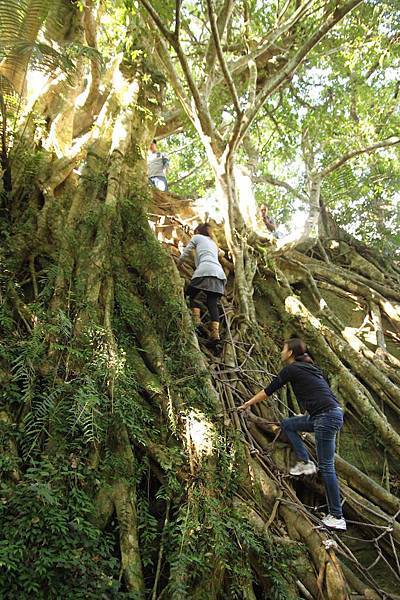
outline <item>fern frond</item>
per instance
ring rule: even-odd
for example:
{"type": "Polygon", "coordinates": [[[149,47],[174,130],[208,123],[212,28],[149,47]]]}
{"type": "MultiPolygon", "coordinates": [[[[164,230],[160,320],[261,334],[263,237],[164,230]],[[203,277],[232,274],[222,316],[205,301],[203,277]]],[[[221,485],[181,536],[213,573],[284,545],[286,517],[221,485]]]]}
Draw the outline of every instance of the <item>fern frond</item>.
{"type": "Polygon", "coordinates": [[[26,71],[30,68],[48,73],[58,70],[66,74],[69,80],[76,72],[75,62],[82,57],[97,61],[101,66],[101,54],[95,49],[82,44],[77,40],[71,39],[65,29],[76,30],[71,24],[77,17],[77,7],[71,4],[56,2],[49,0],[0,0],[0,91],[8,93],[15,90],[19,95],[24,91],[26,71]]]}
{"type": "Polygon", "coordinates": [[[23,456],[25,460],[36,450],[40,448],[41,440],[44,435],[49,436],[49,423],[54,417],[59,406],[59,404],[62,388],[56,388],[49,393],[34,399],[31,410],[25,417],[24,422],[24,435],[21,443],[23,456]]]}
{"type": "MultiPolygon", "coordinates": [[[[0,72],[3,82],[3,88],[7,82],[6,90],[10,86],[19,93],[23,91],[25,75],[29,64],[33,64],[35,68],[50,71],[59,68],[68,73],[75,68],[71,58],[63,52],[57,50],[51,45],[39,41],[39,35],[44,26],[47,19],[56,19],[57,11],[53,10],[55,3],[50,0],[0,0],[0,72]]],[[[56,21],[53,31],[60,30],[62,24],[56,21]]]]}
{"type": "Polygon", "coordinates": [[[80,388],[75,396],[75,401],[71,409],[71,415],[74,421],[73,429],[79,427],[83,434],[84,439],[86,443],[91,443],[95,441],[99,441],[102,433],[101,419],[102,415],[100,408],[104,403],[105,399],[98,391],[92,381],[86,380],[80,388]]]}

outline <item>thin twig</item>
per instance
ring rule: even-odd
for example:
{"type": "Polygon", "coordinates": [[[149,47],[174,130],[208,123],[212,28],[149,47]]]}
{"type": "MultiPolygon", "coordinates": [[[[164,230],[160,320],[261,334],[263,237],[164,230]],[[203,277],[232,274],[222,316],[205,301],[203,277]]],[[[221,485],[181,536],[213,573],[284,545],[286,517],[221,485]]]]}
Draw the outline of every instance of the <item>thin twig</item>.
{"type": "Polygon", "coordinates": [[[168,499],[167,504],[165,518],[162,532],[159,552],[154,583],[153,587],[152,596],[152,600],[156,600],[157,596],[157,589],[161,571],[162,557],[163,559],[164,543],[166,534],[166,530],[169,520],[170,506],[170,502],[168,499]]]}

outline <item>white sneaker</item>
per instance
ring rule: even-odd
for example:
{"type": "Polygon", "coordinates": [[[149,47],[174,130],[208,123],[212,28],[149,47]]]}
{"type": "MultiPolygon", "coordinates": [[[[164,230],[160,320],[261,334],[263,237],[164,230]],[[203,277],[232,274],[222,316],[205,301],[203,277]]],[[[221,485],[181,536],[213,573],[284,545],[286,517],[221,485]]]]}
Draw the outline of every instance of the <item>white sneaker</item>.
{"type": "Polygon", "coordinates": [[[289,470],[290,474],[295,476],[304,475],[312,475],[316,473],[317,471],[316,465],[311,461],[306,462],[300,461],[296,463],[296,465],[289,470]]]}
{"type": "Polygon", "coordinates": [[[334,529],[341,530],[345,531],[347,528],[346,522],[344,518],[343,517],[339,518],[338,518],[332,515],[328,515],[322,519],[322,523],[327,527],[334,529]]]}

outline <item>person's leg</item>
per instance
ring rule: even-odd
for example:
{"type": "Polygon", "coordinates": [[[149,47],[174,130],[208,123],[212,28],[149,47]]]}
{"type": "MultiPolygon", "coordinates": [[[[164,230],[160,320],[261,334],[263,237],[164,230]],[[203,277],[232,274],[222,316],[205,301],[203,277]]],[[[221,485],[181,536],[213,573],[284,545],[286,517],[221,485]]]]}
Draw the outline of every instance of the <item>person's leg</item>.
{"type": "Polygon", "coordinates": [[[339,519],[342,519],[342,511],[339,486],[335,469],[334,460],[337,433],[341,428],[343,424],[343,412],[339,409],[335,409],[318,416],[314,419],[314,427],[318,462],[321,475],[323,480],[330,514],[339,519]]]}
{"type": "Polygon", "coordinates": [[[195,300],[195,297],[200,293],[200,289],[194,287],[190,285],[187,287],[186,294],[189,299],[189,305],[191,308],[198,305],[195,300]]]}
{"type": "Polygon", "coordinates": [[[193,317],[194,324],[197,328],[197,326],[201,325],[201,310],[198,304],[196,303],[195,298],[199,293],[201,291],[197,288],[193,287],[189,285],[186,291],[186,295],[188,296],[189,300],[189,304],[193,317]]]}
{"type": "Polygon", "coordinates": [[[163,176],[157,176],[157,177],[156,187],[161,191],[168,191],[168,187],[166,178],[163,176]]]}
{"type": "Polygon", "coordinates": [[[210,329],[210,340],[217,343],[220,339],[219,330],[220,321],[219,323],[219,317],[218,302],[219,294],[214,292],[206,291],[207,301],[207,305],[211,320],[210,329]]]}
{"type": "Polygon", "coordinates": [[[206,293],[207,299],[207,305],[211,320],[212,321],[219,322],[219,320],[218,299],[220,295],[214,292],[207,291],[206,293]]]}
{"type": "Polygon", "coordinates": [[[154,176],[149,178],[153,186],[157,188],[158,190],[162,191],[166,191],[168,190],[167,181],[165,177],[163,176],[154,176]]]}
{"type": "Polygon", "coordinates": [[[284,432],[288,438],[293,448],[298,459],[306,463],[310,460],[310,456],[302,439],[299,434],[299,432],[313,432],[313,424],[309,416],[296,416],[282,420],[281,425],[282,432],[284,432]]]}

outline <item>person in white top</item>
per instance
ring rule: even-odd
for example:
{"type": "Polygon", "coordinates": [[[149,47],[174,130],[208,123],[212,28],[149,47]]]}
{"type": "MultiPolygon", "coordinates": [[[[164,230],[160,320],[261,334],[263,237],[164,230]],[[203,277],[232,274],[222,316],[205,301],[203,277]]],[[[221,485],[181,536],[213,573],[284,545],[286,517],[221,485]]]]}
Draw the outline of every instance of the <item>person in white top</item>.
{"type": "Polygon", "coordinates": [[[163,154],[157,150],[157,143],[154,138],[149,148],[147,163],[148,169],[148,177],[151,185],[162,191],[168,191],[168,185],[166,177],[166,172],[169,166],[169,159],[163,154]]]}
{"type": "Polygon", "coordinates": [[[211,320],[211,327],[210,340],[217,343],[220,339],[219,330],[220,323],[219,319],[218,300],[224,294],[226,281],[226,277],[218,258],[219,250],[217,245],[212,238],[212,230],[210,223],[204,223],[197,226],[194,232],[194,235],[180,256],[179,265],[188,257],[193,250],[195,251],[195,263],[196,267],[186,292],[188,296],[196,328],[201,325],[201,313],[200,308],[196,302],[195,298],[201,291],[205,292],[207,300],[207,305],[211,320]]]}

